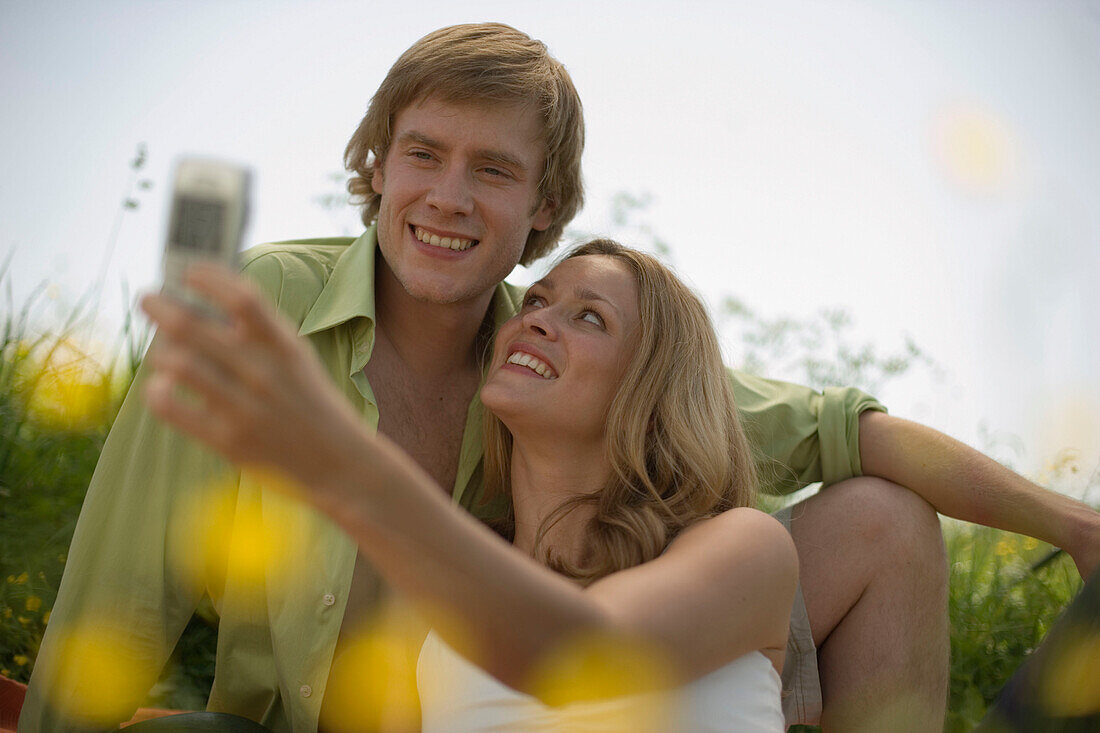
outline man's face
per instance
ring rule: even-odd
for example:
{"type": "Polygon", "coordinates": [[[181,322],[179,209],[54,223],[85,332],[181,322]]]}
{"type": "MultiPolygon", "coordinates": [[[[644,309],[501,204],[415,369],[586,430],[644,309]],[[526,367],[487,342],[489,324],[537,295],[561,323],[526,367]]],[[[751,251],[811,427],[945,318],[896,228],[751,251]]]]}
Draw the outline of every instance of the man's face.
{"type": "Polygon", "coordinates": [[[386,263],[407,292],[415,298],[441,304],[467,301],[484,295],[506,277],[518,262],[531,229],[545,230],[552,221],[553,208],[536,191],[545,161],[545,146],[540,138],[541,126],[535,111],[524,106],[502,105],[452,104],[429,97],[400,111],[394,118],[391,145],[382,163],[376,164],[371,186],[381,197],[378,219],[378,240],[386,263]]]}

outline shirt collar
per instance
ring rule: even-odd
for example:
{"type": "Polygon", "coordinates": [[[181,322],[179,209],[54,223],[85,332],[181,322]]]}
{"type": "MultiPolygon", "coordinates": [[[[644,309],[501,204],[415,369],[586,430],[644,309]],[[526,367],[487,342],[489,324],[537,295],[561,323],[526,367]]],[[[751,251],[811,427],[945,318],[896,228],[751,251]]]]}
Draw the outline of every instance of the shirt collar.
{"type": "Polygon", "coordinates": [[[352,242],[337,261],[324,287],[306,316],[299,331],[300,335],[307,336],[360,317],[367,319],[372,330],[375,320],[374,279],[375,274],[376,228],[372,224],[361,237],[352,242]]]}

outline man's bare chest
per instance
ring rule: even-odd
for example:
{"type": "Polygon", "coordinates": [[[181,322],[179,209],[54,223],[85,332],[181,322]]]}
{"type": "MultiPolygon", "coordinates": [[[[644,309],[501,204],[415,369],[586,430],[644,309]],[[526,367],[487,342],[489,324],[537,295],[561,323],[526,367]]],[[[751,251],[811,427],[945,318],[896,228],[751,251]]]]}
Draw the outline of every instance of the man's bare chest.
{"type": "Polygon", "coordinates": [[[383,369],[371,369],[368,364],[367,376],[375,396],[379,414],[378,430],[395,442],[435,479],[442,489],[448,493],[453,491],[466,426],[468,409],[478,385],[477,379],[461,381],[451,384],[434,384],[419,382],[398,371],[383,369]]]}

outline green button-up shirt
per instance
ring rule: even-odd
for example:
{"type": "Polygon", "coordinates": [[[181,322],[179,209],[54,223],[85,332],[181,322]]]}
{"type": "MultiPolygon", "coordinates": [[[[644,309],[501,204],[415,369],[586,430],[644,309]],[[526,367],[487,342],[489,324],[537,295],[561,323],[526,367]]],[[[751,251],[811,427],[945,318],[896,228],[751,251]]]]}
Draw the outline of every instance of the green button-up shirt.
{"type": "MultiPolygon", "coordinates": [[[[107,438],[77,525],[59,595],[40,651],[19,725],[19,731],[58,730],[67,727],[55,710],[80,706],[80,691],[58,684],[57,654],[74,628],[107,638],[123,633],[128,646],[119,653],[155,672],[163,665],[204,593],[209,595],[220,617],[217,669],[208,709],[248,716],[275,731],[315,731],[350,586],[356,555],[356,544],[323,516],[294,504],[264,486],[268,478],[234,468],[193,441],[164,426],[146,411],[139,394],[149,372],[142,368],[107,438]],[[256,569],[254,554],[226,553],[197,540],[194,525],[177,520],[191,501],[214,484],[220,487],[235,527],[267,526],[277,546],[256,569]]],[[[293,241],[257,247],[244,254],[244,271],[312,344],[340,388],[372,428],[378,428],[378,405],[364,371],[373,349],[375,332],[374,284],[376,241],[373,227],[360,237],[293,241]]],[[[731,371],[736,401],[752,441],[770,465],[764,473],[773,490],[789,491],[819,480],[827,485],[859,474],[858,415],[866,409],[884,410],[874,399],[856,389],[812,389],[731,371]]],[[[481,401],[475,396],[469,407],[453,495],[455,502],[478,514],[496,509],[481,504],[481,401]]],[[[502,283],[494,294],[490,310],[497,326],[517,311],[522,290],[502,283]]]]}

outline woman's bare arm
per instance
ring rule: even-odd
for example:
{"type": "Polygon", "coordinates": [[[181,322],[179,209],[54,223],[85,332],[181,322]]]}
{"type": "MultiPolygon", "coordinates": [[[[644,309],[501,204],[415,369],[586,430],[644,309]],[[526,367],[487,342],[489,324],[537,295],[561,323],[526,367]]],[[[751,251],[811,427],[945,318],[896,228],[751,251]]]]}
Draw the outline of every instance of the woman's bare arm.
{"type": "Polygon", "coordinates": [[[389,582],[437,618],[444,637],[506,684],[523,689],[528,671],[548,650],[577,634],[589,632],[639,637],[666,650],[691,678],[749,651],[782,646],[797,574],[793,545],[780,525],[753,510],[737,510],[690,529],[658,560],[606,578],[585,591],[515,550],[465,512],[453,506],[427,473],[385,436],[371,435],[333,386],[307,345],[237,278],[224,270],[202,267],[195,270],[191,283],[227,313],[227,322],[211,321],[161,296],[147,297],[142,306],[160,328],[159,349],[150,356],[156,375],[147,383],[146,400],[157,415],[238,463],[276,468],[308,488],[303,497],[340,523],[389,582]],[[186,386],[199,400],[180,398],[178,385],[186,386]],[[453,633],[455,618],[460,622],[460,633],[453,633]]]}

